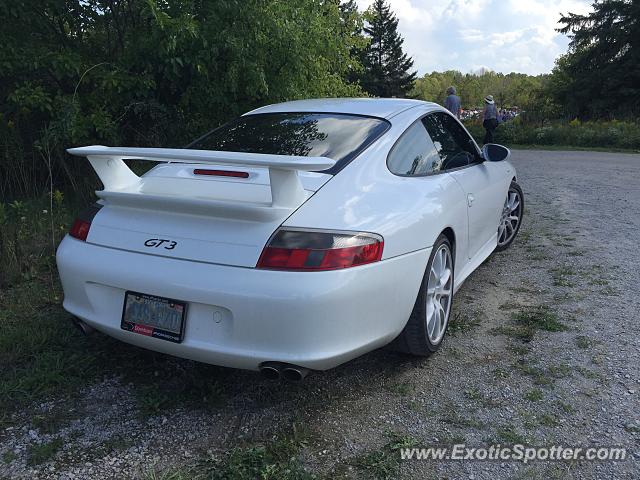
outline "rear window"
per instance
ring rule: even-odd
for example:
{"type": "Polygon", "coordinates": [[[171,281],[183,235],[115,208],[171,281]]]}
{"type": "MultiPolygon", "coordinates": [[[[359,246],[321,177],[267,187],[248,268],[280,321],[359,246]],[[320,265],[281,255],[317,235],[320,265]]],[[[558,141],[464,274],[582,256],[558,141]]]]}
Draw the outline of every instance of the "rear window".
{"type": "Polygon", "coordinates": [[[304,156],[323,156],[336,160],[336,165],[325,172],[335,174],[385,132],[390,126],[388,122],[378,118],[346,114],[324,113],[271,113],[244,116],[224,125],[193,142],[187,148],[209,150],[304,156]]]}

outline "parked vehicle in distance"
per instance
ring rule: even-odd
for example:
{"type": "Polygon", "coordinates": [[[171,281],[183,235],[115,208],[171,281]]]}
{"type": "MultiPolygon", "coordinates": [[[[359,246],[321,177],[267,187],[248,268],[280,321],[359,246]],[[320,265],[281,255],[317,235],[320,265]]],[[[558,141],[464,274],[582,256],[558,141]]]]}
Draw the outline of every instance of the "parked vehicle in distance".
{"type": "Polygon", "coordinates": [[[123,341],[160,352],[217,365],[262,371],[265,376],[301,380],[309,370],[326,370],[389,343],[404,352],[428,356],[440,347],[450,318],[453,295],[462,283],[493,251],[506,249],[514,240],[522,220],[524,199],[506,148],[489,143],[481,151],[461,123],[437,104],[405,99],[320,99],[288,102],[259,108],[210,132],[183,149],[135,148],[93,146],[69,149],[70,154],[87,157],[103,183],[98,202],[80,215],[57,250],[57,261],[65,296],[64,308],[78,318],[82,328],[94,328],[123,341]],[[127,158],[164,162],[137,177],[126,164],[127,158]]]}

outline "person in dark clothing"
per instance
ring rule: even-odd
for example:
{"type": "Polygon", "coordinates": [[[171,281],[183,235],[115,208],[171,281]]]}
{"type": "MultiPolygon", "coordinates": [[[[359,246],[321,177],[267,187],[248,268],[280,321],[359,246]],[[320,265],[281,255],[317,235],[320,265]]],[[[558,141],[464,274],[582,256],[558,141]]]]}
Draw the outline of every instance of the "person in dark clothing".
{"type": "Polygon", "coordinates": [[[484,127],[486,132],[483,141],[484,144],[493,143],[494,132],[498,124],[498,113],[496,105],[492,95],[487,95],[484,100],[485,100],[485,105],[482,114],[483,127],[484,127]]]}
{"type": "Polygon", "coordinates": [[[451,86],[446,91],[447,95],[448,95],[443,106],[447,109],[455,116],[459,119],[461,112],[461,101],[460,97],[456,95],[456,91],[455,87],[451,86]]]}

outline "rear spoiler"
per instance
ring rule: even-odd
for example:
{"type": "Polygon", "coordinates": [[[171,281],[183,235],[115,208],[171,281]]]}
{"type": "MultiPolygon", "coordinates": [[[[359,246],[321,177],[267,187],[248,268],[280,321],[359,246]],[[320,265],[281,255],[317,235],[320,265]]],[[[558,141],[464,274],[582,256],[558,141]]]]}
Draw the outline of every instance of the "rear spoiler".
{"type": "Polygon", "coordinates": [[[102,182],[106,191],[117,191],[133,187],[141,180],[122,160],[130,159],[176,163],[187,163],[263,167],[269,169],[270,184],[273,207],[294,208],[304,200],[306,194],[296,171],[319,171],[328,169],[335,165],[335,160],[325,157],[313,157],[203,150],[179,149],[88,146],[68,149],[68,153],[78,156],[86,156],[102,182]]]}

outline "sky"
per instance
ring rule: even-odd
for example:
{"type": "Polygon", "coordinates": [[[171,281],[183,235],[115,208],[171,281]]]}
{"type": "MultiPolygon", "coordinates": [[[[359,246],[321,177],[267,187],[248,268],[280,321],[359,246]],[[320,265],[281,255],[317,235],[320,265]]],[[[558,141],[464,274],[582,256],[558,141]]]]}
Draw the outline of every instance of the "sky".
{"type": "MultiPolygon", "coordinates": [[[[387,0],[399,20],[399,30],[404,39],[404,51],[414,59],[414,67],[420,76],[433,71],[458,70],[464,73],[475,72],[482,68],[504,73],[517,72],[535,75],[550,72],[557,57],[567,51],[569,38],[555,31],[561,13],[587,13],[593,0],[387,0]]],[[[362,11],[371,4],[371,0],[357,0],[362,11]]]]}

